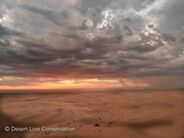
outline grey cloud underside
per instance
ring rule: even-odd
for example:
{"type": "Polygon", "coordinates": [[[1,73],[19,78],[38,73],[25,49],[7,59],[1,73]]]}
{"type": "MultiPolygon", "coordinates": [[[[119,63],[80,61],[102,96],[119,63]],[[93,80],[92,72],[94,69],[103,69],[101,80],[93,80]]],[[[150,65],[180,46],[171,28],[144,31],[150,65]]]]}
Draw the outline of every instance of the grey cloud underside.
{"type": "Polygon", "coordinates": [[[95,77],[104,78],[120,78],[126,76],[141,76],[145,77],[154,76],[177,76],[183,77],[184,71],[184,48],[183,44],[184,40],[184,26],[183,6],[184,2],[180,0],[173,2],[166,1],[159,10],[158,8],[161,4],[155,5],[160,0],[133,0],[129,1],[115,0],[74,0],[70,2],[56,0],[51,3],[47,0],[43,1],[39,1],[32,0],[28,2],[26,0],[18,1],[9,1],[1,1],[0,12],[0,20],[6,14],[6,10],[9,10],[9,15],[10,21],[5,21],[0,24],[0,76],[6,76],[29,77],[33,75],[39,77],[51,76],[67,78],[72,77],[80,78],[82,73],[82,77],[91,78],[95,77]],[[158,24],[152,21],[152,19],[156,19],[158,24]]]}

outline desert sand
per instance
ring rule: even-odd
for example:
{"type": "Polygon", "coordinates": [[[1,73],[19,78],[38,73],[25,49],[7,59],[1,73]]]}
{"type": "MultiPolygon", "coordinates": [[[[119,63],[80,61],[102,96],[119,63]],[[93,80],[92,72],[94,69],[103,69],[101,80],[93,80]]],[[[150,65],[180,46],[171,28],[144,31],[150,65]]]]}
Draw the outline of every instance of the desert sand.
{"type": "Polygon", "coordinates": [[[85,92],[71,92],[45,93],[13,94],[0,94],[0,128],[1,126],[0,138],[184,138],[184,91],[180,90],[162,90],[158,91],[107,91],[85,92]],[[53,131],[55,132],[47,131],[29,131],[5,132],[5,126],[11,127],[14,126],[22,129],[27,127],[36,128],[40,128],[44,126],[50,128],[75,128],[75,131],[53,131]]]}

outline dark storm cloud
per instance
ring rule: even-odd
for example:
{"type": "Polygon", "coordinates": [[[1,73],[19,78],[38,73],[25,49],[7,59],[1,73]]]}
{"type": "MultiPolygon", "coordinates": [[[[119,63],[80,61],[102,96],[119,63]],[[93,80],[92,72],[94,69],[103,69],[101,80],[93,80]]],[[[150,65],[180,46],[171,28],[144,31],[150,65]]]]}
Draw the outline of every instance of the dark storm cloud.
{"type": "Polygon", "coordinates": [[[178,76],[182,77],[184,73],[184,50],[182,34],[184,34],[183,25],[184,24],[182,8],[183,0],[172,2],[164,0],[133,0],[129,1],[115,0],[65,0],[61,1],[57,0],[52,1],[52,3],[48,0],[42,1],[30,0],[29,2],[25,0],[9,1],[1,1],[0,12],[0,76],[33,77],[46,77],[50,76],[54,77],[71,78],[111,78],[134,77],[139,76],[143,77],[162,76],[178,76]]]}
{"type": "Polygon", "coordinates": [[[39,14],[43,16],[50,21],[58,25],[63,25],[67,23],[66,20],[67,22],[67,18],[69,18],[69,13],[68,15],[67,11],[63,10],[64,11],[57,11],[41,7],[32,6],[28,5],[22,5],[24,6],[19,6],[22,8],[31,12],[36,13],[34,14],[39,14]]]}

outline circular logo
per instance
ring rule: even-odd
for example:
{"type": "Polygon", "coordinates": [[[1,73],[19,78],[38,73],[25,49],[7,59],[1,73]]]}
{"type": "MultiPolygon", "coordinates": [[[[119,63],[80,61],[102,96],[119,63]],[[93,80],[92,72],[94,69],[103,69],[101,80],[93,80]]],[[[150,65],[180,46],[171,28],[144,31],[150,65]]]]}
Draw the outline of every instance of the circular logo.
{"type": "Polygon", "coordinates": [[[6,126],[4,128],[6,132],[10,131],[10,127],[6,126]]]}

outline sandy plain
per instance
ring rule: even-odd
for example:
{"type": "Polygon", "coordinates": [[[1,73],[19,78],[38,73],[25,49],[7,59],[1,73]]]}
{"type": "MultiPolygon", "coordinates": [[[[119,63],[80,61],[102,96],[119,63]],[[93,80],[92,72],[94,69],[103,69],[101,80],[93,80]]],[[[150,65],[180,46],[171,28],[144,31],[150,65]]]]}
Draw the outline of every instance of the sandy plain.
{"type": "Polygon", "coordinates": [[[184,90],[148,90],[143,91],[115,91],[75,92],[67,92],[31,93],[22,93],[16,94],[8,93],[0,94],[0,138],[184,138],[184,90]],[[73,128],[73,131],[58,131],[42,130],[43,127],[52,128],[73,128]],[[24,128],[31,127],[34,131],[29,130],[15,131],[13,127],[20,128],[24,128]],[[5,130],[5,127],[8,127],[13,130],[5,130]]]}

